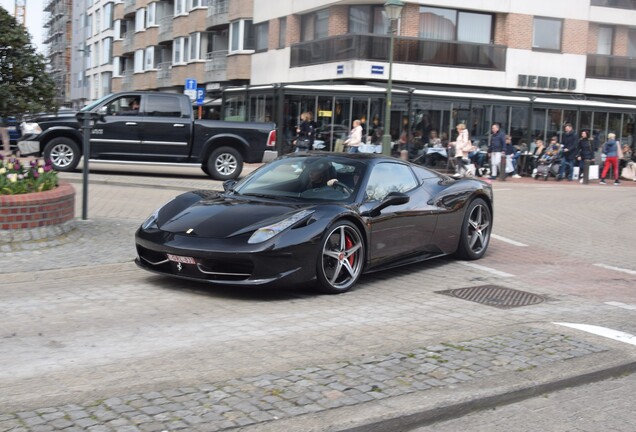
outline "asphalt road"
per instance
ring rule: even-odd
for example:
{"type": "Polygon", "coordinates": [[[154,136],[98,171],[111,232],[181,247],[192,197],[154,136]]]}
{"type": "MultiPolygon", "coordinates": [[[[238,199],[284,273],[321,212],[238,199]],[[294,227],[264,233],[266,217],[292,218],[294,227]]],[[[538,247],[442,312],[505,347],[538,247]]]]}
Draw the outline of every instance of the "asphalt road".
{"type": "MultiPolygon", "coordinates": [[[[0,298],[0,430],[222,430],[238,426],[250,430],[405,430],[429,422],[444,406],[457,415],[465,412],[456,405],[465,401],[487,408],[507,402],[506,395],[546,391],[553,382],[565,387],[609,376],[602,372],[615,368],[618,374],[633,368],[636,346],[554,323],[589,324],[636,335],[636,224],[636,186],[628,183],[619,187],[521,180],[495,183],[495,229],[488,255],[477,263],[442,259],[362,277],[357,289],[340,296],[319,295],[308,286],[293,290],[224,288],[168,279],[143,272],[134,266],[133,231],[150,212],[181,191],[194,188],[221,188],[220,184],[197,174],[150,175],[93,173],[89,189],[89,220],[80,222],[70,241],[0,254],[2,260],[0,298]],[[521,290],[541,296],[543,303],[509,309],[500,309],[440,294],[441,290],[489,285],[521,290]]],[[[77,215],[81,207],[81,174],[61,175],[77,187],[77,215]]],[[[512,430],[523,430],[531,416],[515,419],[514,410],[507,424],[512,430]]],[[[587,430],[572,417],[552,415],[573,427],[547,430],[587,430]]],[[[451,423],[444,430],[488,430],[485,417],[476,429],[451,423]]],[[[636,423],[636,413],[621,411],[620,420],[636,423]]],[[[633,380],[624,379],[626,389],[633,388],[633,380]]],[[[545,397],[561,404],[557,396],[545,397]]]]}

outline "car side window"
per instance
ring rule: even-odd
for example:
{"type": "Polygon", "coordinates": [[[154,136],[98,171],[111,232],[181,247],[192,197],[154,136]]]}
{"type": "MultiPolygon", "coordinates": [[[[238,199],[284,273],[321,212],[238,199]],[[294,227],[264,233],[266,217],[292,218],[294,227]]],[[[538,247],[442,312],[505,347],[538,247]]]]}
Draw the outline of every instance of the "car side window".
{"type": "Polygon", "coordinates": [[[412,172],[408,166],[402,164],[390,162],[383,162],[374,166],[369,178],[366,189],[366,196],[368,200],[383,200],[390,192],[406,192],[411,190],[417,186],[417,182],[412,172]]]}
{"type": "Polygon", "coordinates": [[[147,116],[160,117],[182,117],[182,112],[180,99],[176,97],[159,95],[148,95],[147,104],[145,111],[147,116]]]}
{"type": "Polygon", "coordinates": [[[123,116],[128,115],[137,115],[139,108],[139,96],[123,96],[125,97],[120,97],[112,101],[106,105],[107,110],[106,111],[107,115],[123,116]]]}

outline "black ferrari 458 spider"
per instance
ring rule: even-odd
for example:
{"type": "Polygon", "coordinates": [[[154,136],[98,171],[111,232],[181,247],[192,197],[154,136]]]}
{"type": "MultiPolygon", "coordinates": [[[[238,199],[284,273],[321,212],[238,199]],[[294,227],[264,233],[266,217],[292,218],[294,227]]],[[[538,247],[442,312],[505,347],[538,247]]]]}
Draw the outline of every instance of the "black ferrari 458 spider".
{"type": "Polygon", "coordinates": [[[229,180],[224,183],[224,192],[201,190],[184,193],[154,212],[136,232],[137,264],[147,270],[171,276],[226,285],[298,284],[315,281],[322,290],[329,293],[341,293],[350,289],[364,272],[370,272],[450,254],[466,260],[480,259],[487,249],[493,224],[493,195],[491,185],[475,179],[454,179],[417,165],[386,156],[366,154],[311,153],[284,156],[262,167],[240,181],[229,180]]]}

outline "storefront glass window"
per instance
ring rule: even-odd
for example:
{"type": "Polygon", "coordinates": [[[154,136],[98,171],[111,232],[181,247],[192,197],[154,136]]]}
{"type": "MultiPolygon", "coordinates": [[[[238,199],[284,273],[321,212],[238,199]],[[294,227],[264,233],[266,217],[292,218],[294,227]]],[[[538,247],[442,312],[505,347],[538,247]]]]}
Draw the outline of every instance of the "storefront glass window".
{"type": "Polygon", "coordinates": [[[621,139],[622,126],[621,128],[622,114],[620,113],[609,113],[608,129],[608,133],[616,133],[616,139],[619,140],[621,139]]]}
{"type": "Polygon", "coordinates": [[[605,142],[607,134],[607,112],[594,111],[594,119],[592,135],[593,136],[595,145],[599,148],[605,142]]]}
{"type": "Polygon", "coordinates": [[[621,136],[621,142],[630,146],[632,150],[636,150],[636,146],[634,142],[634,129],[636,118],[636,114],[629,114],[625,113],[623,116],[623,128],[621,136]]]}
{"type": "Polygon", "coordinates": [[[562,128],[563,119],[562,114],[563,114],[561,109],[548,109],[548,113],[547,134],[546,138],[548,141],[551,137],[556,136],[560,139],[560,135],[562,128]]]}
{"type": "Polygon", "coordinates": [[[511,112],[511,121],[510,133],[512,140],[513,145],[518,145],[523,139],[525,142],[528,132],[528,126],[529,108],[525,107],[512,107],[511,112]]]}
{"type": "Polygon", "coordinates": [[[534,109],[533,111],[532,140],[541,139],[545,142],[548,139],[546,135],[546,119],[547,121],[546,113],[546,109],[534,109]]]}
{"type": "Polygon", "coordinates": [[[246,121],[246,111],[245,94],[232,93],[232,94],[228,96],[225,102],[224,109],[224,120],[231,121],[246,121]]]}

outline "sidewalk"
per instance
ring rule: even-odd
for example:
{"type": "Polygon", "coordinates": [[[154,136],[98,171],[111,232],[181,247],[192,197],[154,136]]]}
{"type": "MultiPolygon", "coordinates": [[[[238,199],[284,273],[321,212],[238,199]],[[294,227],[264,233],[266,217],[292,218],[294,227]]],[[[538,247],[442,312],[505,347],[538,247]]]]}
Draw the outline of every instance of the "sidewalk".
{"type": "MultiPolygon", "coordinates": [[[[254,337],[239,351],[226,350],[217,354],[228,367],[217,373],[202,374],[197,382],[185,380],[183,385],[167,385],[149,378],[116,394],[99,394],[99,386],[87,393],[64,395],[64,387],[58,389],[62,404],[21,405],[22,388],[9,385],[0,390],[0,431],[155,431],[166,430],[208,431],[238,429],[246,431],[399,431],[567,387],[636,371],[634,346],[552,324],[556,321],[583,321],[636,332],[632,309],[619,309],[587,298],[583,289],[574,294],[562,289],[562,282],[533,284],[537,279],[530,267],[547,258],[542,248],[527,250],[494,240],[488,259],[477,262],[488,267],[513,258],[524,264],[528,277],[515,267],[498,267],[519,275],[513,280],[486,274],[452,260],[429,262],[419,271],[409,268],[366,276],[363,288],[342,296],[291,296],[290,300],[248,302],[251,297],[228,290],[218,299],[203,297],[194,300],[204,308],[196,315],[213,319],[209,327],[193,326],[211,337],[222,337],[214,345],[238,347],[247,333],[254,337]],[[437,294],[446,287],[495,284],[540,292],[546,299],[544,303],[508,311],[437,294]],[[222,324],[219,307],[234,310],[242,322],[222,324]],[[351,328],[350,339],[331,338],[332,328],[351,328]],[[264,336],[283,329],[290,331],[271,341],[264,336]],[[432,343],[412,344],[417,336],[432,343]],[[361,351],[347,349],[348,345],[359,346],[361,351]],[[279,314],[291,319],[280,323],[279,314]],[[302,326],[311,323],[311,334],[302,326]],[[329,347],[336,355],[325,356],[329,347]],[[282,327],[275,331],[274,321],[282,327]]],[[[181,191],[200,188],[222,189],[221,183],[202,178],[167,178],[90,174],[88,221],[77,221],[77,229],[56,244],[38,244],[39,248],[0,254],[3,286],[6,322],[0,318],[0,328],[10,329],[13,318],[9,298],[49,280],[41,289],[48,299],[56,299],[71,288],[66,280],[71,275],[78,292],[95,291],[98,279],[111,287],[114,302],[96,301],[103,313],[121,305],[155,297],[163,305],[173,304],[175,295],[207,293],[200,285],[182,292],[168,289],[177,283],[150,277],[134,268],[134,231],[149,213],[181,191]],[[124,297],[134,287],[131,299],[124,297]]],[[[582,185],[565,182],[536,182],[531,179],[517,179],[492,183],[499,192],[495,205],[509,205],[504,190],[548,188],[583,192],[582,185]]],[[[181,316],[165,314],[161,323],[152,323],[161,329],[155,343],[166,344],[173,338],[168,329],[183,323],[181,316]]],[[[61,178],[77,187],[77,209],[81,209],[81,173],[61,174],[61,178]]],[[[579,277],[608,281],[607,287],[620,283],[609,278],[609,270],[597,269],[579,277]]],[[[505,209],[498,212],[496,233],[508,235],[505,209]]],[[[72,309],[81,305],[81,298],[60,299],[72,309]]],[[[632,211],[633,202],[626,199],[617,213],[632,211]]],[[[635,276],[623,275],[623,286],[633,286],[635,276]]],[[[34,382],[31,391],[48,388],[46,381],[34,382]]],[[[542,269],[543,275],[564,274],[562,269],[542,269]]],[[[17,336],[2,335],[9,350],[17,336]]],[[[32,307],[26,299],[22,301],[29,315],[32,307]]],[[[171,358],[157,358],[157,368],[171,358]]],[[[113,369],[113,380],[121,380],[118,370],[113,369]]],[[[188,341],[194,334],[173,337],[188,341]]],[[[199,365],[193,356],[190,369],[199,365]]],[[[605,187],[623,195],[620,188],[605,187]]],[[[564,259],[556,248],[551,253],[564,259]]],[[[143,302],[136,309],[148,309],[143,302]]],[[[157,371],[162,377],[170,371],[157,371]]],[[[632,250],[627,244],[620,251],[632,250]]]]}

